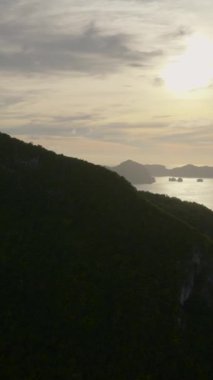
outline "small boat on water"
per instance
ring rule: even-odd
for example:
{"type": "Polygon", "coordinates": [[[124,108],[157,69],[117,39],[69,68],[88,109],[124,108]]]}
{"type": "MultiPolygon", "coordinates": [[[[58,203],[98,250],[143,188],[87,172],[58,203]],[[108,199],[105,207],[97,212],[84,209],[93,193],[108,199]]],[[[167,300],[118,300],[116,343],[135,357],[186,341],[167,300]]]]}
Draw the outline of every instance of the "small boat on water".
{"type": "Polygon", "coordinates": [[[198,178],[197,181],[198,182],[203,182],[203,179],[202,178],[198,178]]]}
{"type": "Polygon", "coordinates": [[[174,177],[169,177],[169,181],[173,182],[177,181],[178,182],[183,182],[183,178],[179,177],[178,179],[174,177]]]}

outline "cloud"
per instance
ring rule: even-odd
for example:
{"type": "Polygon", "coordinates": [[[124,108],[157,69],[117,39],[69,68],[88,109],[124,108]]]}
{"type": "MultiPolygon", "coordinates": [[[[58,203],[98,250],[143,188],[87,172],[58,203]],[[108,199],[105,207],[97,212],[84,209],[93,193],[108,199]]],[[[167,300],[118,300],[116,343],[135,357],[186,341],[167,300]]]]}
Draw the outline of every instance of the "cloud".
{"type": "Polygon", "coordinates": [[[176,29],[177,30],[171,31],[169,32],[164,34],[161,38],[165,37],[163,38],[168,39],[173,39],[171,40],[182,38],[191,34],[192,32],[189,30],[190,29],[184,26],[181,26],[176,29]]]}
{"type": "Polygon", "coordinates": [[[147,134],[151,132],[155,134],[159,133],[170,125],[162,122],[136,123],[117,123],[105,124],[97,123],[98,115],[92,114],[77,114],[75,115],[71,115],[67,117],[56,117],[47,119],[42,121],[38,119],[34,121],[21,126],[4,128],[1,130],[7,133],[18,136],[19,135],[31,136],[32,138],[36,138],[39,136],[44,136],[50,138],[55,136],[59,136],[77,138],[85,138],[89,140],[94,140],[104,142],[109,142],[125,144],[135,146],[142,146],[148,137],[147,134]]]}
{"type": "Polygon", "coordinates": [[[194,121],[181,121],[174,124],[170,124],[169,128],[159,135],[154,136],[152,139],[160,143],[175,145],[187,145],[195,148],[199,146],[211,145],[212,140],[213,136],[212,127],[212,121],[208,120],[204,121],[200,120],[194,121]]]}
{"type": "Polygon", "coordinates": [[[155,77],[153,80],[153,85],[157,87],[160,87],[164,85],[164,80],[163,79],[159,77],[155,77]]]}
{"type": "Polygon", "coordinates": [[[55,116],[52,121],[55,123],[70,123],[74,121],[75,122],[82,122],[94,121],[98,116],[94,114],[86,113],[87,114],[81,113],[79,114],[78,114],[67,116],[55,116]]]}
{"type": "MultiPolygon", "coordinates": [[[[25,106],[28,107],[30,102],[36,99],[40,99],[41,95],[41,91],[38,89],[27,89],[23,87],[14,86],[14,83],[11,78],[12,87],[8,86],[4,83],[0,88],[0,100],[1,120],[9,119],[14,120],[20,119],[24,119],[28,117],[27,112],[27,107],[25,110],[25,106]],[[23,108],[24,110],[24,116],[23,113],[23,108]]],[[[43,89],[43,95],[45,92],[43,89]]],[[[8,85],[8,80],[6,82],[8,85]]]]}
{"type": "MultiPolygon", "coordinates": [[[[30,3],[24,0],[10,0],[4,1],[0,0],[0,71],[7,72],[26,74],[61,72],[73,72],[83,74],[96,75],[110,73],[121,69],[126,66],[131,67],[146,67],[149,62],[162,55],[162,51],[151,47],[139,50],[134,46],[134,38],[131,34],[117,31],[107,28],[97,26],[98,19],[97,14],[94,14],[94,18],[87,22],[87,26],[80,23],[80,28],[71,27],[73,22],[75,26],[75,13],[71,12],[75,4],[74,0],[70,2],[69,7],[65,2],[63,13],[55,2],[44,4],[37,0],[32,0],[30,3]],[[67,9],[69,17],[65,23],[65,13],[67,9]]],[[[80,4],[86,4],[85,1],[80,4]]]]}
{"type": "Polygon", "coordinates": [[[26,99],[22,96],[10,95],[0,95],[0,109],[6,110],[5,109],[15,105],[23,102],[26,99]]]}

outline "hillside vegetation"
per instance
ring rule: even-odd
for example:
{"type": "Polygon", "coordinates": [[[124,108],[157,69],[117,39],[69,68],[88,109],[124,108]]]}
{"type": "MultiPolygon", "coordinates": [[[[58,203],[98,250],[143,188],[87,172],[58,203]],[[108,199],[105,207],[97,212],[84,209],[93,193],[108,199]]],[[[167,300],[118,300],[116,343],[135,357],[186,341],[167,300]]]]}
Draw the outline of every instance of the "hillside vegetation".
{"type": "Polygon", "coordinates": [[[176,204],[170,206],[137,192],[124,178],[104,168],[79,160],[65,157],[0,134],[0,244],[1,312],[0,369],[2,379],[20,380],[61,379],[95,380],[190,379],[208,379],[213,370],[211,354],[212,340],[211,326],[213,313],[212,296],[213,249],[210,237],[203,234],[204,230],[184,216],[185,205],[181,203],[179,215],[176,204]]]}
{"type": "Polygon", "coordinates": [[[148,192],[142,191],[144,192],[140,192],[141,197],[149,201],[153,204],[170,214],[176,217],[180,220],[185,221],[187,224],[192,226],[205,235],[211,239],[213,239],[213,212],[205,206],[198,204],[194,202],[181,201],[180,199],[174,197],[170,197],[166,195],[155,194],[148,192]]]}

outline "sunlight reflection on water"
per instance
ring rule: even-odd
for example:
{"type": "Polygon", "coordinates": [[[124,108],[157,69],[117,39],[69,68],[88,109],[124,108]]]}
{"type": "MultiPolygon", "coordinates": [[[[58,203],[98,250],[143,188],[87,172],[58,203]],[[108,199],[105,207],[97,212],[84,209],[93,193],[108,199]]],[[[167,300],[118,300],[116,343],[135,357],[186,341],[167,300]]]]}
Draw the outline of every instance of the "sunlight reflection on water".
{"type": "Polygon", "coordinates": [[[213,179],[204,179],[203,182],[197,182],[197,178],[183,178],[183,182],[170,182],[168,177],[156,177],[156,182],[152,184],[142,185],[135,185],[138,190],[148,191],[152,193],[165,194],[171,197],[176,197],[186,201],[195,202],[199,203],[213,210],[213,179]]]}

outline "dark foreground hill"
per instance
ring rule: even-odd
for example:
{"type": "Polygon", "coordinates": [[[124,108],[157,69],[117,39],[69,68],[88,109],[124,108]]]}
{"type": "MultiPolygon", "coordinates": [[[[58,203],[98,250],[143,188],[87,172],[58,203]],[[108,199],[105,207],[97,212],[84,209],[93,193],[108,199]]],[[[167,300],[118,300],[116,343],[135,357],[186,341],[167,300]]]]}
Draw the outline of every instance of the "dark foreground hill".
{"type": "Polygon", "coordinates": [[[149,201],[154,205],[161,208],[164,211],[174,216],[180,220],[185,221],[187,224],[192,226],[199,231],[211,239],[213,239],[213,212],[205,206],[198,204],[194,202],[181,201],[180,199],[173,197],[173,198],[166,195],[154,194],[150,192],[140,192],[141,197],[149,201]]]}
{"type": "Polygon", "coordinates": [[[199,228],[154,202],[144,198],[124,179],[106,169],[75,159],[59,156],[42,148],[30,145],[0,134],[0,287],[1,311],[0,368],[2,379],[23,380],[73,379],[90,380],[197,379],[210,379],[213,370],[211,352],[212,345],[213,285],[212,273],[213,269],[213,251],[210,237],[205,237],[199,228]]]}

